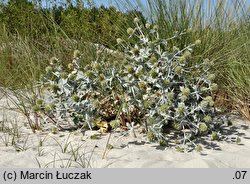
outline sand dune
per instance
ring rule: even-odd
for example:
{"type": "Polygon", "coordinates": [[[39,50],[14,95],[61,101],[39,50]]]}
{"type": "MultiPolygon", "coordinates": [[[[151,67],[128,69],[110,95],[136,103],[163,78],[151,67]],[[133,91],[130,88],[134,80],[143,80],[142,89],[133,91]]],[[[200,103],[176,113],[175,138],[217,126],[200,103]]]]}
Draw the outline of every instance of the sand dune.
{"type": "Polygon", "coordinates": [[[12,110],[8,110],[11,104],[7,104],[7,100],[2,98],[0,101],[0,123],[13,123],[8,125],[11,128],[13,124],[17,124],[20,137],[15,139],[12,145],[12,136],[5,131],[0,131],[0,155],[2,159],[0,161],[0,167],[17,168],[58,167],[73,167],[112,168],[246,168],[250,167],[250,136],[249,121],[233,116],[232,119],[233,125],[227,129],[233,131],[232,140],[238,135],[241,139],[241,143],[237,144],[233,141],[221,141],[207,142],[201,153],[195,151],[182,153],[176,151],[174,147],[166,148],[160,147],[155,143],[148,142],[145,135],[139,133],[141,126],[136,129],[137,139],[130,134],[122,136],[122,132],[113,132],[109,143],[114,147],[103,156],[109,134],[103,135],[97,140],[90,139],[90,135],[99,132],[94,132],[88,131],[84,133],[79,131],[71,132],[59,132],[53,135],[50,130],[51,125],[46,125],[43,131],[38,132],[34,134],[28,126],[25,118],[19,113],[12,110]]]}

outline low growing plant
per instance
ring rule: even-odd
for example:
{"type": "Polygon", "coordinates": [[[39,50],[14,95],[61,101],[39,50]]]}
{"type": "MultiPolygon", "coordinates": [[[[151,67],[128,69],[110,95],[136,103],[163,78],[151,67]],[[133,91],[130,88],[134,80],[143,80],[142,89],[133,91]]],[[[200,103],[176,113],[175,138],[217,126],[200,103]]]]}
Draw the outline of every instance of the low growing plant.
{"type": "Polygon", "coordinates": [[[125,47],[128,61],[123,70],[122,84],[126,91],[129,98],[128,102],[129,106],[134,106],[142,112],[146,118],[145,122],[148,127],[149,135],[151,140],[157,140],[161,144],[165,144],[168,140],[165,130],[171,128],[177,131],[183,132],[182,140],[184,144],[187,140],[191,141],[194,136],[201,136],[209,133],[216,128],[219,122],[214,120],[215,114],[214,102],[211,95],[217,88],[217,84],[213,82],[215,75],[208,70],[211,63],[207,59],[194,66],[190,64],[192,59],[192,51],[202,42],[198,40],[194,43],[180,49],[176,47],[169,48],[168,43],[170,40],[178,38],[189,33],[185,32],[181,33],[176,32],[171,38],[165,39],[160,38],[157,25],[146,24],[145,26],[141,25],[139,20],[135,18],[135,28],[128,28],[129,38],[137,37],[138,41],[136,44],[129,47],[120,40],[117,41],[125,47]],[[188,136],[185,132],[186,128],[190,130],[188,136]]]}
{"type": "Polygon", "coordinates": [[[169,39],[164,39],[159,36],[158,25],[142,24],[138,18],[134,19],[135,28],[128,28],[129,39],[138,40],[134,45],[117,38],[118,47],[122,47],[125,53],[121,53],[124,59],[119,63],[98,59],[89,65],[81,67],[79,64],[81,57],[79,50],[74,52],[73,62],[68,65],[65,69],[57,58],[52,58],[50,65],[46,69],[46,74],[41,77],[40,83],[42,92],[45,96],[43,99],[37,99],[34,108],[53,118],[57,122],[69,118],[78,126],[85,126],[91,129],[95,126],[95,120],[99,118],[109,121],[116,119],[120,121],[120,126],[125,126],[129,129],[133,128],[134,123],[144,123],[150,140],[157,141],[162,145],[168,145],[169,138],[167,130],[171,130],[179,135],[176,137],[184,144],[188,141],[192,142],[195,137],[204,136],[217,130],[221,123],[216,116],[212,94],[217,88],[217,84],[213,82],[215,76],[209,69],[212,63],[206,58],[198,64],[192,65],[192,51],[197,48],[202,41],[198,40],[191,44],[179,49],[178,47],[170,48],[168,42],[172,40],[186,35],[189,32],[175,32],[169,39]]]}

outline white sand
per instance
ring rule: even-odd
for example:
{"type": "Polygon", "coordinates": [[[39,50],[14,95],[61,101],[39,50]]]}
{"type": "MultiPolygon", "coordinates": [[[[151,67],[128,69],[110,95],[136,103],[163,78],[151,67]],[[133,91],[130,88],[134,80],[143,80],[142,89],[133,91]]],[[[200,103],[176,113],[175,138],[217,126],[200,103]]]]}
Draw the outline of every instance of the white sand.
{"type": "Polygon", "coordinates": [[[130,134],[121,138],[121,133],[117,132],[112,134],[110,142],[114,149],[109,150],[104,159],[102,159],[106,144],[109,134],[103,135],[97,140],[90,139],[89,135],[96,133],[88,131],[84,135],[80,131],[70,132],[59,132],[53,135],[48,128],[52,125],[47,125],[44,130],[34,134],[28,126],[25,118],[19,113],[7,109],[6,99],[0,99],[0,122],[16,122],[19,127],[20,137],[15,139],[17,146],[11,145],[12,136],[5,132],[0,131],[0,167],[19,168],[17,167],[28,168],[32,168],[43,167],[86,167],[101,168],[105,167],[114,168],[200,168],[246,168],[250,167],[250,122],[239,118],[234,118],[231,130],[237,129],[231,137],[237,137],[237,133],[241,139],[241,144],[236,144],[235,142],[215,141],[213,143],[209,141],[201,153],[195,151],[184,153],[179,153],[173,148],[163,148],[153,143],[149,143],[144,135],[139,133],[140,127],[136,130],[137,139],[130,134]],[[64,154],[62,149],[68,144],[69,144],[64,154]],[[39,146],[39,140],[44,140],[42,146],[39,146]],[[4,144],[9,137],[8,146],[4,144]],[[215,143],[218,146],[210,146],[215,143]]]}

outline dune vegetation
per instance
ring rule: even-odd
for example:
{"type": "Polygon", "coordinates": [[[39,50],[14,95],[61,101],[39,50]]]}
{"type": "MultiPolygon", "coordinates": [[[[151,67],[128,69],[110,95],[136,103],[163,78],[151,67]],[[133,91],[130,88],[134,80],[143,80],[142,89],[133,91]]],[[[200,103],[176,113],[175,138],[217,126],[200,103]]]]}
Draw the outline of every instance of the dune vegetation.
{"type": "Polygon", "coordinates": [[[202,58],[209,58],[214,64],[212,68],[216,76],[216,81],[219,85],[219,89],[214,96],[218,105],[227,110],[237,109],[245,117],[250,118],[249,109],[250,79],[248,76],[250,70],[249,57],[249,32],[250,28],[249,17],[249,2],[242,0],[231,1],[229,0],[211,1],[171,1],[160,0],[152,1],[140,1],[130,2],[118,1],[118,7],[123,7],[122,11],[113,6],[107,7],[95,7],[93,3],[82,1],[75,3],[68,1],[51,4],[49,1],[38,4],[39,1],[15,0],[8,1],[2,1],[0,5],[0,55],[0,72],[0,86],[11,88],[22,88],[34,85],[34,82],[39,79],[40,74],[44,73],[44,69],[52,56],[56,56],[63,61],[65,65],[70,62],[73,51],[77,49],[84,55],[84,62],[88,63],[94,60],[96,56],[96,48],[88,43],[94,43],[99,44],[114,50],[119,49],[116,42],[116,38],[126,39],[126,29],[132,25],[135,16],[139,17],[144,23],[147,21],[158,25],[160,34],[163,38],[168,37],[175,31],[182,32],[186,30],[190,31],[189,34],[174,40],[171,44],[183,47],[193,42],[198,39],[201,40],[201,46],[197,49],[193,55],[192,62],[197,63],[202,58]],[[140,11],[133,9],[132,4],[138,4],[140,11]]]}
{"type": "Polygon", "coordinates": [[[250,120],[250,9],[249,2],[242,0],[196,1],[172,0],[118,1],[116,6],[104,6],[96,7],[94,1],[56,1],[52,3],[47,1],[9,0],[0,3],[0,87],[2,93],[10,97],[27,119],[30,127],[34,133],[41,128],[37,119],[44,116],[60,129],[64,129],[59,122],[68,118],[79,128],[99,129],[106,133],[120,126],[133,131],[134,125],[138,123],[144,125],[149,140],[156,141],[165,146],[169,143],[165,136],[171,130],[183,133],[176,141],[184,144],[190,142],[195,145],[195,149],[201,149],[193,140],[197,137],[211,135],[212,140],[218,140],[223,138],[220,133],[221,122],[216,115],[235,111],[250,120]],[[36,119],[30,118],[31,113],[36,119]]]}

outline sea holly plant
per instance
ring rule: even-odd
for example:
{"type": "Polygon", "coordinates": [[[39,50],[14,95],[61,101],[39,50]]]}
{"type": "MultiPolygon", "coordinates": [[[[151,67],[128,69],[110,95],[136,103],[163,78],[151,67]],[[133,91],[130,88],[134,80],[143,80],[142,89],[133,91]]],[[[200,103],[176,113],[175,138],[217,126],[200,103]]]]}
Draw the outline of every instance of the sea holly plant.
{"type": "Polygon", "coordinates": [[[199,46],[200,40],[184,48],[180,49],[176,47],[169,49],[168,41],[188,33],[176,33],[168,39],[164,39],[160,38],[157,25],[153,26],[146,24],[144,28],[136,18],[135,21],[136,28],[128,28],[127,32],[130,38],[136,37],[139,41],[134,45],[129,47],[124,44],[119,38],[117,42],[123,46],[128,56],[128,61],[122,72],[126,74],[122,79],[122,84],[130,98],[129,105],[138,107],[142,111],[146,118],[145,122],[150,132],[150,139],[158,140],[162,145],[169,141],[164,131],[167,127],[183,133],[182,142],[190,141],[193,136],[204,135],[212,131],[218,122],[213,121],[215,114],[214,102],[211,96],[213,91],[217,89],[217,84],[213,82],[216,76],[209,71],[208,61],[193,66],[189,64],[192,57],[192,52],[193,48],[199,46]],[[189,135],[186,135],[186,129],[189,129],[189,135]]]}
{"type": "Polygon", "coordinates": [[[95,84],[92,80],[91,74],[85,73],[80,69],[79,63],[80,55],[79,51],[74,51],[74,58],[72,62],[68,64],[68,68],[64,69],[62,65],[58,59],[53,57],[51,60],[50,64],[46,69],[46,73],[42,75],[40,80],[41,90],[43,91],[44,97],[43,99],[38,99],[35,107],[38,111],[42,112],[52,119],[55,123],[59,124],[67,119],[72,120],[76,126],[82,126],[83,121],[91,128],[91,123],[96,113],[96,109],[94,105],[93,98],[96,94],[94,90],[94,86],[95,84]]]}
{"type": "Polygon", "coordinates": [[[79,51],[75,51],[72,63],[69,63],[65,69],[57,58],[52,58],[50,64],[46,69],[46,73],[41,77],[40,84],[43,98],[37,99],[33,109],[45,114],[56,123],[59,124],[67,119],[71,121],[78,127],[84,126],[91,129],[102,122],[107,122],[120,121],[119,125],[126,126],[129,130],[136,123],[144,124],[150,141],[157,141],[162,145],[167,145],[171,138],[169,135],[169,130],[177,134],[178,142],[182,143],[193,142],[194,137],[205,136],[211,133],[214,140],[218,138],[217,129],[221,124],[216,116],[212,94],[217,87],[217,83],[214,83],[215,75],[209,71],[210,62],[206,59],[198,64],[191,64],[193,50],[202,42],[198,40],[183,48],[171,47],[169,43],[172,39],[178,38],[188,33],[187,32],[175,33],[167,39],[161,38],[158,32],[159,27],[157,25],[141,24],[139,18],[134,18],[135,28],[127,28],[128,42],[117,37],[117,45],[123,50],[122,59],[118,62],[103,59],[99,57],[89,65],[84,66],[80,66],[81,55],[79,51]],[[134,40],[137,40],[134,45],[134,40]]]}
{"type": "Polygon", "coordinates": [[[41,76],[39,84],[41,92],[44,98],[36,99],[36,103],[33,108],[37,111],[44,114],[61,128],[61,124],[66,121],[71,122],[77,127],[81,127],[83,126],[91,129],[95,126],[99,126],[98,122],[101,118],[109,121],[115,119],[119,110],[120,100],[119,95],[122,91],[118,73],[119,69],[119,65],[111,65],[107,62],[98,58],[90,64],[82,67],[80,65],[81,55],[77,49],[74,53],[73,61],[68,64],[67,68],[63,68],[61,62],[55,57],[51,58],[50,64],[46,69],[45,74],[41,76]]]}

